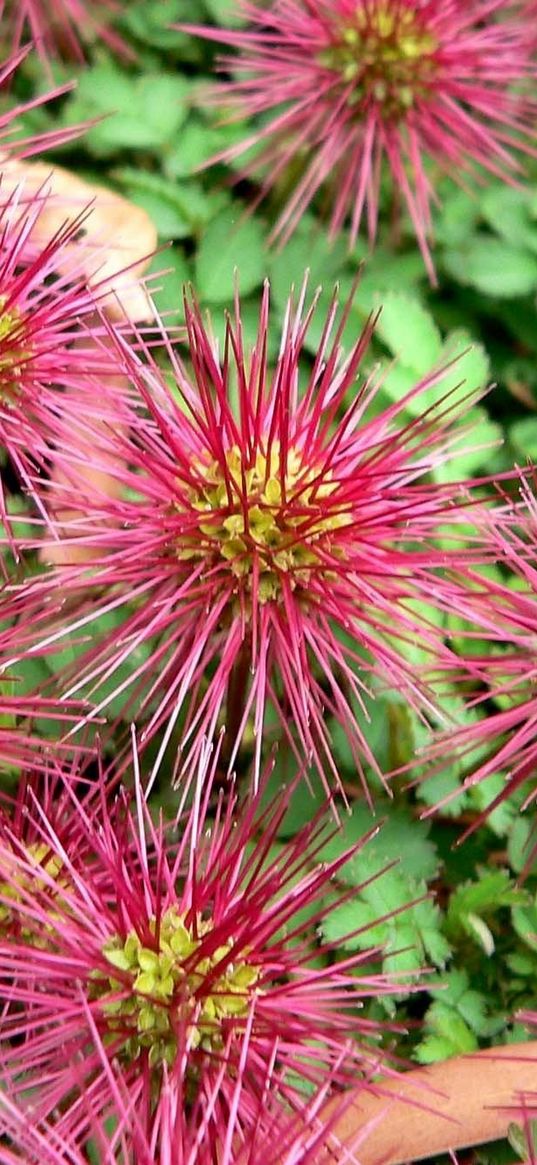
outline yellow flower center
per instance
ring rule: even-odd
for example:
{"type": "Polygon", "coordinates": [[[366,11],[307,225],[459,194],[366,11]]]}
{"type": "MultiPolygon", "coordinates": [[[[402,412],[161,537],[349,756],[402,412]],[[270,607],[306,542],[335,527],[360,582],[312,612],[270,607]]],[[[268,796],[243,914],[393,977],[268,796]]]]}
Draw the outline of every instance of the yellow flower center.
{"type": "Polygon", "coordinates": [[[372,102],[380,106],[384,117],[393,120],[400,120],[415,103],[426,96],[435,74],[434,55],[438,46],[434,37],[423,25],[418,11],[402,8],[398,0],[381,0],[377,3],[360,3],[356,10],[353,23],[341,28],[332,46],[322,54],[321,62],[338,73],[347,87],[352,82],[353,89],[348,101],[355,107],[364,107],[372,102]]]}
{"type": "MultiPolygon", "coordinates": [[[[59,888],[66,885],[65,879],[60,878],[63,862],[60,856],[51,852],[49,844],[44,843],[33,843],[26,847],[25,854],[28,861],[35,869],[35,874],[18,868],[8,882],[0,881],[0,935],[6,935],[18,920],[20,912],[19,907],[28,904],[30,897],[37,892],[50,891],[54,900],[54,895],[48,879],[53,879],[59,888]],[[45,878],[38,876],[41,869],[47,877],[45,878]]],[[[44,945],[33,929],[23,926],[20,930],[19,937],[27,941],[33,946],[44,945]]]]}
{"type": "Polygon", "coordinates": [[[250,589],[255,562],[258,576],[257,597],[262,603],[279,597],[283,576],[287,575],[293,588],[300,584],[307,585],[311,572],[321,561],[317,548],[327,549],[330,543],[329,535],[350,521],[349,512],[330,512],[325,500],[333,495],[337,485],[326,472],[321,474],[320,467],[304,466],[301,453],[292,447],[288,451],[284,470],[279,444],[274,441],[268,454],[258,451],[251,466],[245,468],[240,449],[234,445],[226,454],[226,472],[217,460],[195,465],[199,484],[188,492],[189,505],[199,513],[198,528],[184,538],[177,550],[179,559],[198,559],[212,553],[228,562],[235,577],[250,589]]]}
{"type": "Polygon", "coordinates": [[[22,368],[27,361],[29,354],[23,317],[16,307],[12,306],[5,311],[6,297],[0,295],[0,401],[10,403],[17,397],[20,388],[21,372],[22,368]],[[25,342],[21,348],[21,341],[25,342]]]}
{"type": "Polygon", "coordinates": [[[157,935],[156,919],[151,921],[151,930],[155,937],[154,947],[143,946],[136,932],[131,931],[125,940],[115,935],[104,945],[103,954],[112,967],[123,973],[120,980],[112,973],[105,980],[100,972],[94,976],[94,995],[102,999],[102,1010],[112,1037],[128,1028],[129,1033],[121,1052],[129,1059],[137,1059],[142,1049],[149,1049],[149,1062],[153,1066],[163,1062],[173,1063],[177,1050],[176,1031],[186,1029],[190,1048],[217,1049],[223,1046],[222,1027],[225,1021],[234,1018],[246,1017],[260,974],[260,968],[245,961],[234,963],[227,960],[233,947],[230,943],[217,947],[207,956],[196,958],[204,939],[213,930],[213,924],[197,916],[195,925],[186,926],[185,915],[172,906],[161,917],[157,935]],[[121,993],[121,999],[106,999],[111,994],[121,993]],[[126,982],[131,989],[125,996],[126,982]]]}

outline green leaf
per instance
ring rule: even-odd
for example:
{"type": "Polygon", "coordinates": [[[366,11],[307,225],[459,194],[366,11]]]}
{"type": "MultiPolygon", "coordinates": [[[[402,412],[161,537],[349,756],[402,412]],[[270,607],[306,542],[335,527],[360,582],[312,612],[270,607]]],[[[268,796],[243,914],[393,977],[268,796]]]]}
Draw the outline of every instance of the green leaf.
{"type": "MultiPolygon", "coordinates": [[[[286,839],[295,835],[307,821],[311,819],[327,802],[326,794],[319,776],[315,774],[308,774],[308,778],[296,783],[292,793],[289,798],[288,807],[279,832],[279,837],[286,839]]],[[[287,763],[284,750],[280,750],[276,757],[274,768],[263,790],[263,804],[267,806],[282,793],[282,788],[292,782],[295,775],[294,759],[289,758],[287,763]]],[[[330,824],[326,827],[330,832],[330,824]]]]}
{"type": "Polygon", "coordinates": [[[512,823],[507,845],[509,861],[516,874],[520,873],[528,862],[532,852],[532,844],[535,840],[534,836],[535,826],[533,821],[524,816],[516,816],[512,823]]]}
{"type": "Polygon", "coordinates": [[[466,883],[456,888],[451,897],[448,913],[448,925],[456,926],[459,918],[469,912],[480,915],[495,911],[505,906],[509,906],[519,901],[521,892],[513,883],[508,872],[504,870],[482,871],[478,880],[466,883]]]}
{"type": "Polygon", "coordinates": [[[493,185],[483,192],[480,201],[481,211],[494,232],[510,243],[533,251],[537,251],[537,230],[531,221],[531,187],[519,188],[503,184],[493,185]]]}
{"type": "Polygon", "coordinates": [[[176,23],[186,22],[193,15],[190,0],[151,0],[151,4],[144,0],[130,0],[129,4],[122,7],[119,19],[131,36],[138,38],[144,49],[148,46],[165,50],[168,57],[173,52],[188,60],[200,58],[201,54],[201,44],[196,38],[182,34],[171,26],[176,23]],[[184,47],[189,50],[185,54],[184,47]]]}
{"type": "Polygon", "coordinates": [[[461,789],[458,795],[455,795],[460,788],[460,780],[457,766],[455,762],[451,767],[440,773],[429,776],[425,773],[425,778],[420,781],[416,791],[417,798],[427,806],[433,808],[442,803],[442,814],[446,816],[456,818],[464,811],[468,800],[467,793],[461,789]]]}
{"type": "Polygon", "coordinates": [[[184,317],[183,304],[183,287],[191,278],[190,264],[181,250],[177,248],[169,248],[155,255],[148,270],[146,277],[149,281],[149,287],[158,312],[163,318],[166,325],[175,324],[184,317]]]}
{"type": "MultiPolygon", "coordinates": [[[[137,669],[145,663],[151,653],[152,648],[150,643],[144,642],[133,648],[125,662],[120,664],[108,678],[91,689],[91,683],[81,686],[76,695],[76,699],[87,699],[99,704],[108,697],[113,696],[103,711],[103,715],[113,718],[121,716],[132,690],[130,684],[117,695],[112,695],[124,682],[133,677],[137,669]]],[[[53,656],[47,658],[47,668],[56,672],[63,668],[73,668],[82,654],[87,650],[87,632],[85,638],[71,637],[66,636],[61,642],[60,650],[53,656]]],[[[126,614],[124,610],[117,610],[97,617],[91,624],[89,634],[93,642],[102,642],[115,634],[120,637],[126,614]]],[[[145,682],[149,688],[152,678],[146,673],[145,682]]],[[[27,662],[41,664],[45,661],[31,659],[27,662]]]]}
{"type": "Polygon", "coordinates": [[[438,989],[438,996],[430,1006],[424,1018],[426,1036],[417,1048],[417,1059],[422,1063],[432,1063],[437,1057],[442,1058],[473,1051],[478,1047],[477,1037],[488,1038],[503,1028],[504,1020],[489,1016],[486,996],[470,987],[467,972],[455,969],[433,982],[432,987],[434,994],[438,989]]]}
{"type": "Polygon", "coordinates": [[[526,906],[515,906],[512,911],[512,920],[515,931],[527,946],[533,951],[537,951],[537,908],[534,902],[530,905],[526,906]]]}
{"type": "MultiPolygon", "coordinates": [[[[359,886],[364,881],[377,873],[392,861],[397,861],[400,874],[418,881],[428,881],[435,877],[438,870],[438,858],[435,847],[429,838],[430,823],[415,820],[402,809],[394,809],[389,805],[377,802],[376,810],[379,821],[386,812],[386,816],[379,831],[340,873],[339,877],[349,885],[359,886]]],[[[344,850],[358,842],[374,825],[370,811],[365,805],[354,804],[351,815],[343,818],[341,828],[323,848],[320,854],[321,859],[328,861],[336,857],[344,850]]]]}
{"type": "Polygon", "coordinates": [[[104,120],[89,130],[85,139],[90,150],[101,156],[113,155],[120,149],[145,149],[157,153],[176,134],[187,115],[188,82],[185,78],[164,72],[143,74],[138,77],[133,77],[110,65],[104,64],[81,72],[76,93],[66,104],[64,113],[65,121],[104,116],[104,120]]]}
{"type": "MultiPolygon", "coordinates": [[[[306,216],[286,246],[284,250],[271,252],[267,261],[273,299],[280,309],[284,310],[293,285],[296,293],[303,283],[306,271],[309,275],[308,284],[311,297],[318,287],[323,287],[326,302],[331,298],[335,284],[348,262],[347,248],[341,239],[331,243],[326,234],[311,217],[306,216]]],[[[321,318],[322,312],[320,306],[317,313],[321,318]]]]}
{"type": "Polygon", "coordinates": [[[241,11],[237,0],[204,0],[205,6],[209,14],[217,24],[226,27],[237,27],[246,23],[246,17],[241,11]]]}
{"type": "Polygon", "coordinates": [[[0,729],[13,729],[16,724],[16,715],[12,712],[2,711],[2,698],[10,699],[15,695],[16,689],[16,683],[14,679],[5,676],[0,679],[0,729]]]}
{"type": "Polygon", "coordinates": [[[435,480],[441,482],[456,480],[460,481],[473,475],[478,469],[489,465],[492,452],[502,442],[502,429],[500,425],[490,419],[485,409],[481,407],[471,407],[463,418],[464,425],[468,430],[468,434],[456,457],[435,469],[434,474],[435,480]]]}
{"type": "Polygon", "coordinates": [[[129,197],[143,205],[151,212],[151,205],[155,208],[152,215],[161,238],[183,237],[197,233],[221,208],[221,198],[217,196],[207,195],[199,183],[192,181],[178,181],[155,174],[128,167],[124,167],[113,171],[114,178],[121,183],[129,197]]]}
{"type": "Polygon", "coordinates": [[[488,808],[495,798],[505,790],[505,781],[502,774],[497,773],[481,781],[469,790],[469,805],[471,809],[476,809],[480,812],[487,812],[487,825],[498,837],[505,837],[514,819],[518,813],[518,808],[507,798],[501,801],[490,813],[488,808]]]}
{"type": "Polygon", "coordinates": [[[469,1053],[477,1048],[477,1041],[468,1024],[461,1015],[457,1015],[454,1009],[442,1002],[438,1001],[432,1004],[428,1016],[428,1022],[441,1035],[452,1042],[454,1054],[469,1053]]]}
{"type": "Polygon", "coordinates": [[[250,218],[238,224],[233,214],[226,210],[209,224],[204,234],[196,257],[195,268],[196,287],[201,300],[211,303],[226,303],[232,301],[236,280],[242,297],[259,287],[263,280],[266,272],[264,249],[264,234],[259,220],[250,218]]]}
{"type": "Polygon", "coordinates": [[[422,257],[414,246],[408,253],[397,254],[392,250],[377,246],[372,254],[364,252],[357,255],[366,259],[357,297],[360,308],[369,311],[375,303],[382,303],[386,295],[396,291],[408,294],[409,289],[424,281],[424,267],[422,257]]]}
{"type": "Polygon", "coordinates": [[[367,885],[357,887],[356,897],[334,908],[322,924],[323,935],[327,940],[347,950],[362,950],[379,945],[384,951],[383,969],[402,974],[402,981],[409,972],[413,977],[430,959],[438,966],[444,966],[450,952],[450,946],[440,933],[441,917],[438,907],[429,899],[417,900],[424,893],[425,885],[406,877],[394,867],[383,872],[367,885]],[[360,933],[354,933],[360,927],[360,933]]]}
{"type": "MultiPolygon", "coordinates": [[[[169,178],[189,177],[213,155],[235,142],[239,136],[236,126],[223,126],[216,129],[207,125],[195,116],[191,115],[182,130],[176,144],[172,145],[163,158],[164,169],[169,178]]],[[[231,205],[231,200],[225,190],[219,190],[217,194],[231,205]]]]}
{"type": "Polygon", "coordinates": [[[474,233],[479,216],[479,204],[477,200],[473,199],[463,190],[456,187],[447,192],[435,220],[435,235],[437,242],[449,247],[456,247],[464,244],[467,239],[474,233]]]}
{"type": "MultiPolygon", "coordinates": [[[[482,345],[474,342],[468,333],[461,328],[451,332],[442,346],[438,331],[438,348],[433,343],[433,333],[426,342],[427,326],[424,322],[423,331],[423,363],[410,365],[409,361],[411,344],[410,339],[405,347],[402,337],[399,350],[403,361],[388,370],[383,383],[383,388],[391,400],[398,400],[431,372],[444,371],[435,383],[407,402],[405,409],[409,416],[418,416],[450,394],[443,407],[455,406],[487,385],[490,369],[488,357],[482,345]]],[[[397,328],[392,341],[395,350],[397,328]]],[[[382,315],[378,332],[382,332],[382,315]]],[[[424,312],[424,320],[430,318],[424,312]]],[[[413,359],[420,359],[417,353],[413,359]]]]}
{"type": "Polygon", "coordinates": [[[509,439],[514,450],[516,458],[524,464],[527,460],[535,461],[537,458],[537,417],[531,416],[515,422],[509,427],[509,439]]]}
{"type": "Polygon", "coordinates": [[[525,249],[508,244],[494,238],[483,235],[475,237],[469,244],[459,251],[445,251],[444,260],[447,270],[460,284],[472,286],[484,294],[499,298],[529,295],[537,286],[537,258],[525,249]]]}
{"type": "Polygon", "coordinates": [[[415,1057],[418,1063],[425,1065],[443,1061],[458,1053],[457,1052],[452,1040],[448,1036],[432,1035],[428,1035],[419,1044],[415,1054],[415,1057]]]}
{"type": "Polygon", "coordinates": [[[390,293],[382,300],[382,309],[377,329],[377,333],[399,361],[416,375],[416,380],[431,369],[438,362],[442,349],[442,340],[433,318],[417,299],[400,293],[390,293]]]}
{"type": "Polygon", "coordinates": [[[449,334],[444,346],[440,363],[455,361],[452,367],[444,374],[441,384],[442,391],[446,393],[461,386],[460,391],[451,393],[450,403],[487,386],[490,374],[490,363],[487,353],[482,345],[473,341],[472,337],[463,329],[457,329],[449,334]]]}

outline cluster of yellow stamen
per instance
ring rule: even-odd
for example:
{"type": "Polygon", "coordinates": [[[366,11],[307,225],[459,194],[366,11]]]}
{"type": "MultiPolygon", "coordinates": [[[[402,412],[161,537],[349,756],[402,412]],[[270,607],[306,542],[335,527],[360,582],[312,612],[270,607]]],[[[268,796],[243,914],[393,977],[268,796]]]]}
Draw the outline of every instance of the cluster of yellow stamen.
{"type": "Polygon", "coordinates": [[[213,924],[198,917],[195,924],[187,925],[183,914],[176,907],[169,907],[157,923],[153,918],[150,928],[155,940],[152,946],[144,946],[134,930],[124,940],[115,935],[104,945],[103,954],[111,967],[122,973],[120,979],[112,972],[106,978],[100,973],[94,977],[93,994],[102,1000],[102,1010],[112,1037],[128,1031],[120,1052],[130,1060],[137,1058],[143,1049],[149,1049],[149,1062],[153,1067],[163,1062],[174,1063],[177,1045],[176,1034],[178,1030],[186,1031],[190,1048],[217,1049],[223,1045],[222,1026],[227,1019],[246,1017],[260,974],[260,967],[243,960],[237,962],[227,961],[232,951],[232,943],[219,946],[206,956],[200,953],[204,939],[213,930],[213,924]]]}
{"type": "Polygon", "coordinates": [[[322,541],[323,548],[328,549],[327,535],[350,522],[348,512],[327,511],[326,501],[338,487],[327,473],[322,474],[319,467],[304,466],[302,454],[294,448],[288,449],[284,469],[278,442],[273,442],[268,453],[258,450],[252,465],[245,467],[240,448],[233,446],[225,456],[227,473],[217,460],[195,465],[199,484],[189,490],[188,500],[192,509],[199,512],[198,528],[183,538],[177,553],[181,559],[199,558],[213,552],[228,562],[234,575],[244,583],[251,584],[255,560],[257,573],[257,597],[262,603],[277,598],[281,590],[282,575],[288,575],[293,588],[308,581],[312,567],[318,566],[320,559],[315,547],[322,541]]]}
{"type": "Polygon", "coordinates": [[[52,852],[49,845],[45,842],[29,844],[25,850],[25,856],[29,864],[35,868],[35,873],[19,868],[12,874],[9,881],[0,881],[0,935],[8,934],[16,926],[18,937],[34,946],[46,945],[46,939],[36,933],[35,928],[20,925],[20,908],[27,904],[36,893],[50,893],[52,903],[56,897],[50,883],[51,879],[60,888],[66,886],[66,880],[61,877],[63,862],[60,856],[52,852]],[[46,877],[39,876],[41,870],[46,877]]]}
{"type": "Polygon", "coordinates": [[[398,0],[379,0],[378,3],[359,3],[352,24],[346,23],[332,46],[322,54],[322,63],[337,71],[346,85],[353,84],[352,94],[349,99],[353,105],[360,106],[371,100],[382,107],[384,117],[394,120],[401,118],[419,99],[425,96],[435,73],[434,55],[437,48],[435,37],[423,26],[419,13],[411,8],[404,8],[398,0]]]}
{"type": "Polygon", "coordinates": [[[23,319],[16,307],[12,306],[6,311],[6,296],[0,296],[0,403],[11,403],[17,396],[19,391],[22,367],[28,359],[28,347],[19,347],[19,340],[23,339],[23,319]]]}

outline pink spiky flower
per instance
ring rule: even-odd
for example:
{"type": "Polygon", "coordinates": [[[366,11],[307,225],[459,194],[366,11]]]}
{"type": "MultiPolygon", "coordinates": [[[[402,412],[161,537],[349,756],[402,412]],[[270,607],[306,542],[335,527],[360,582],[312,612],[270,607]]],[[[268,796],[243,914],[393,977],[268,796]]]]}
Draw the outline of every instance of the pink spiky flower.
{"type": "MultiPolygon", "coordinates": [[[[182,1146],[184,1113],[179,1112],[169,1083],[163,1087],[167,1101],[163,1102],[158,1142],[143,1129],[129,1093],[128,1075],[117,1062],[114,1066],[115,1098],[106,1118],[95,1115],[90,1098],[81,1094],[82,1107],[87,1109],[87,1125],[91,1131],[82,1147],[78,1136],[71,1134],[63,1135],[52,1122],[37,1119],[4,1092],[0,1101],[2,1125],[7,1144],[0,1143],[0,1165],[87,1165],[90,1146],[101,1165],[177,1165],[177,1148],[182,1146]]],[[[356,1136],[338,1134],[338,1123],[353,1102],[359,1102],[361,1090],[368,1091],[367,1084],[354,1083],[353,1091],[330,1096],[332,1087],[337,1088],[337,1068],[310,1097],[296,1097],[296,1111],[272,1105],[270,1134],[264,1131],[265,1120],[253,1125],[245,1137],[233,1113],[228,1116],[233,1134],[226,1154],[219,1152],[217,1165],[269,1165],[313,1165],[317,1165],[327,1151],[342,1165],[359,1165],[363,1158],[360,1146],[367,1133],[365,1124],[356,1136]]],[[[195,1165],[215,1165],[214,1144],[209,1141],[196,1146],[195,1165]]],[[[271,1085],[270,1071],[265,1080],[267,1096],[271,1085]]],[[[266,1105],[259,1104],[258,1115],[262,1115],[266,1105]]],[[[386,1097],[386,1113],[388,1117],[390,1099],[386,1097]]]]}
{"type": "MultiPolygon", "coordinates": [[[[135,775],[135,803],[120,791],[112,803],[106,773],[82,801],[75,795],[71,768],[63,791],[64,822],[40,804],[39,790],[27,789],[24,836],[17,821],[5,823],[0,835],[0,986],[3,1020],[0,1036],[0,1058],[5,1094],[38,1125],[50,1120],[57,1136],[84,1146],[95,1122],[129,1106],[119,1128],[135,1145],[137,1136],[148,1139],[157,1160],[162,1138],[174,1130],[174,1160],[193,1165],[201,1161],[222,1161],[253,1132],[261,1140],[273,1133],[278,1113],[302,1115],[309,1083],[321,1104],[329,1081],[338,1089],[374,1075],[385,1057],[378,1045],[381,1028],[359,1012],[367,999],[399,990],[402,984],[378,971],[378,947],[342,958],[315,933],[327,913],[354,892],[334,885],[338,870],[368,839],[329,863],[315,863],[326,838],[326,823],[318,816],[285,845],[276,843],[291,791],[269,804],[247,796],[237,817],[234,789],[219,794],[212,819],[208,811],[216,763],[206,755],[190,807],[171,828],[154,823],[141,797],[139,778],[135,775]],[[308,910],[306,932],[298,911],[308,910]]],[[[9,1124],[0,1104],[0,1131],[9,1132],[9,1124]]]]}
{"type": "Polygon", "coordinates": [[[39,54],[45,61],[58,56],[84,60],[84,46],[99,40],[103,41],[109,48],[123,55],[132,55],[126,43],[110,25],[110,21],[120,9],[115,0],[4,0],[3,20],[14,48],[18,48],[24,40],[31,38],[39,54]]]}
{"type": "MultiPolygon", "coordinates": [[[[99,302],[111,289],[106,280],[98,281],[98,271],[92,288],[88,284],[83,252],[80,258],[76,240],[85,234],[91,207],[70,215],[66,207],[64,224],[48,229],[49,211],[55,219],[63,201],[46,189],[46,184],[28,196],[23,179],[0,203],[0,440],[27,492],[34,495],[33,471],[47,469],[53,444],[64,444],[89,414],[106,417],[106,397],[96,389],[99,379],[105,380],[117,373],[118,364],[111,349],[101,342],[107,333],[97,314],[99,302]]],[[[0,512],[5,521],[6,505],[0,486],[0,512]]],[[[94,262],[98,269],[99,256],[96,244],[94,262]]]]}
{"type": "MultiPolygon", "coordinates": [[[[4,788],[12,782],[21,781],[21,774],[30,767],[46,776],[50,763],[51,750],[57,757],[66,756],[66,751],[61,742],[69,727],[81,717],[87,709],[81,701],[62,701],[56,696],[47,696],[35,691],[29,693],[19,672],[6,667],[7,652],[13,651],[13,638],[17,633],[11,621],[10,603],[6,600],[2,605],[2,620],[4,624],[0,637],[0,771],[4,788]]],[[[77,756],[70,746],[67,752],[73,764],[77,756]]],[[[91,743],[80,750],[79,756],[87,755],[91,743]]],[[[48,780],[43,782],[43,797],[48,786],[48,780]]],[[[20,818],[22,810],[18,810],[15,815],[20,818]]]]}
{"type": "MultiPolygon", "coordinates": [[[[25,137],[20,136],[18,119],[32,110],[66,93],[73,87],[72,83],[67,83],[44,94],[40,94],[28,101],[15,104],[11,102],[9,108],[0,114],[0,160],[6,156],[24,158],[65,143],[80,136],[84,129],[82,125],[63,127],[25,137]]],[[[9,87],[17,70],[31,50],[31,44],[13,53],[0,66],[0,92],[9,87]]],[[[3,20],[4,10],[2,0],[0,0],[0,20],[3,20]]]]}
{"type": "MultiPolygon", "coordinates": [[[[504,784],[471,828],[476,828],[502,801],[530,781],[524,805],[530,804],[537,795],[537,655],[537,498],[527,477],[521,478],[522,502],[488,518],[488,535],[495,560],[508,568],[505,580],[469,571],[467,575],[468,589],[464,613],[475,676],[481,681],[478,692],[468,705],[477,711],[474,720],[462,727],[452,728],[430,744],[425,753],[425,776],[438,771],[448,757],[466,760],[467,772],[462,788],[470,788],[496,774],[504,775],[504,784]],[[492,649],[485,657],[471,647],[471,639],[487,637],[492,649]],[[496,700],[496,711],[491,711],[490,700],[496,700]],[[487,710],[479,715],[484,704],[487,710]]],[[[461,790],[455,790],[450,800],[461,790]]]]}
{"type": "Polygon", "coordinates": [[[468,534],[469,505],[477,521],[479,491],[434,482],[432,471],[455,456],[462,436],[456,423],[468,402],[431,404],[431,390],[442,381],[442,371],[433,372],[398,402],[378,410],[379,377],[360,373],[372,331],[370,322],[343,359],[339,342],[351,309],[350,302],[333,338],[337,301],[330,307],[316,357],[309,368],[304,345],[314,308],[289,302],[276,368],[268,365],[269,287],[262,297],[257,341],[251,354],[244,351],[238,297],[221,358],[194,302],[185,305],[191,368],[169,344],[174,385],[145,352],[145,362],[123,345],[124,370],[141,405],[136,423],[93,439],[89,423],[86,445],[61,450],[67,502],[79,515],[71,539],[64,523],[64,563],[11,591],[21,613],[20,650],[53,652],[70,635],[77,644],[76,679],[62,681],[68,699],[83,692],[95,701],[97,715],[122,696],[127,714],[147,712],[142,744],[166,723],[154,772],[178,723],[185,753],[191,760],[227,717],[224,758],[231,769],[244,734],[251,734],[259,774],[266,704],[270,703],[292,748],[324,775],[338,781],[327,718],[333,718],[348,737],[359,772],[364,762],[375,767],[363,718],[364,694],[381,683],[399,691],[419,710],[434,708],[434,693],[424,671],[458,664],[444,644],[440,613],[460,607],[464,591],[447,577],[483,557],[478,535],[468,534]],[[87,465],[99,470],[101,456],[124,490],[112,497],[87,485],[87,465]],[[84,566],[68,561],[69,544],[85,547],[84,566]],[[424,414],[409,419],[407,408],[425,398],[424,414]],[[415,663],[417,646],[423,650],[424,674],[415,663]]]}
{"type": "MultiPolygon", "coordinates": [[[[0,768],[4,781],[18,773],[28,765],[48,767],[49,761],[43,737],[39,732],[36,723],[46,721],[51,725],[56,724],[58,738],[83,711],[83,706],[78,702],[66,705],[57,698],[41,696],[37,694],[28,695],[17,693],[17,682],[0,680],[0,768]]],[[[61,746],[58,742],[56,746],[61,754],[61,746]]]]}
{"type": "Polygon", "coordinates": [[[293,177],[288,200],[274,228],[273,238],[285,242],[320,189],[329,188],[331,235],[349,223],[351,245],[355,241],[365,216],[370,240],[376,236],[383,171],[389,171],[393,189],[404,198],[430,275],[434,275],[428,244],[432,229],[430,207],[435,197],[435,168],[464,183],[487,172],[511,182],[521,168],[516,154],[534,151],[536,106],[529,89],[537,74],[535,19],[524,3],[501,0],[325,0],[289,0],[272,4],[245,1],[237,5],[249,24],[238,30],[193,26],[187,30],[238,50],[237,55],[221,58],[221,66],[232,78],[211,93],[215,104],[228,106],[237,118],[260,116],[260,125],[215,160],[233,160],[254,146],[253,159],[245,163],[241,175],[262,175],[261,196],[280,183],[288,170],[293,177]]]}

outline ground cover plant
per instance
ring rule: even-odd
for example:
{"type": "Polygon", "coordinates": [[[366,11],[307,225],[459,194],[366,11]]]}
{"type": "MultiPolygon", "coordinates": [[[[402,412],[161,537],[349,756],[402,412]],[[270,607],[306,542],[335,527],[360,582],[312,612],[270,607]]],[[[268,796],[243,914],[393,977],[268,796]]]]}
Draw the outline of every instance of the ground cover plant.
{"type": "Polygon", "coordinates": [[[0,1162],[106,1165],[220,1165],[413,1160],[461,1148],[477,1163],[535,1159],[532,1122],[537,1098],[537,835],[535,831],[537,679],[537,7],[532,0],[200,0],[195,8],[185,0],[5,0],[0,14],[0,563],[0,1162]]]}

